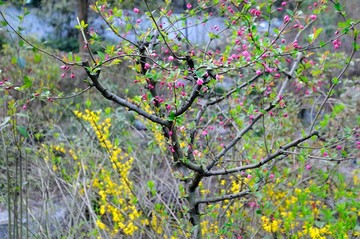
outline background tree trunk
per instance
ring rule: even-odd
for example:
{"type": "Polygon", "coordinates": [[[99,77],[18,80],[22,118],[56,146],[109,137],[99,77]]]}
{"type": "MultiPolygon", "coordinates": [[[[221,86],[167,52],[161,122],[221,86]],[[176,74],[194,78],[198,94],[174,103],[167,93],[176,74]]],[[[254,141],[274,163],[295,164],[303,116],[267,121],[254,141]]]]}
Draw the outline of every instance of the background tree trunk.
{"type": "MultiPolygon", "coordinates": [[[[82,20],[86,23],[88,23],[88,11],[89,1],[87,0],[78,0],[78,16],[80,23],[82,20]]],[[[79,53],[85,53],[87,50],[85,46],[83,37],[80,31],[79,31],[78,35],[79,49],[79,53]]],[[[84,32],[87,39],[88,39],[88,31],[87,28],[84,32]]]]}

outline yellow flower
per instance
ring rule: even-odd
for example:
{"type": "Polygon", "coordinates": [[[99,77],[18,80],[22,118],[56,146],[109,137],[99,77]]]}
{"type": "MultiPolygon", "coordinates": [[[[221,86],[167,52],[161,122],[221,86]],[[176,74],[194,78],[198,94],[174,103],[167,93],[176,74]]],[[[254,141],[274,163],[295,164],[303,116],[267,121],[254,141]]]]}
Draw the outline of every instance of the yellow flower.
{"type": "Polygon", "coordinates": [[[272,233],[273,233],[279,230],[279,225],[280,225],[282,221],[280,220],[274,219],[270,221],[270,219],[265,216],[262,216],[261,218],[263,225],[262,225],[265,231],[272,233]]]}
{"type": "Polygon", "coordinates": [[[96,223],[99,228],[99,229],[104,230],[106,229],[106,225],[98,219],[96,222],[96,223]]]}

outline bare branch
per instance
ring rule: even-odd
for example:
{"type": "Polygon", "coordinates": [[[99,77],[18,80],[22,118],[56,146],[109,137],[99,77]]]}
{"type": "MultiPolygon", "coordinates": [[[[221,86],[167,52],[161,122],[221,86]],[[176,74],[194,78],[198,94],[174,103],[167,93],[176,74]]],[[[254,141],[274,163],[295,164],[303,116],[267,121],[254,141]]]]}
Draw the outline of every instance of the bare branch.
{"type": "MultiPolygon", "coordinates": [[[[329,90],[328,89],[328,93],[325,98],[316,114],[312,123],[309,129],[309,131],[310,133],[313,129],[315,125],[316,121],[320,114],[326,103],[330,97],[337,83],[332,83],[332,84],[329,90]]],[[[339,80],[341,79],[348,68],[355,53],[356,53],[356,49],[354,47],[353,49],[350,56],[348,61],[344,68],[342,70],[337,77],[337,81],[341,81],[339,80]]],[[[354,41],[356,44],[356,38],[355,36],[354,41]]]]}
{"type": "Polygon", "coordinates": [[[159,117],[155,115],[151,114],[148,113],[134,104],[116,95],[108,90],[102,86],[98,80],[98,78],[99,74],[95,75],[90,72],[88,68],[89,68],[89,64],[86,60],[83,64],[83,65],[87,73],[93,84],[96,88],[105,98],[125,107],[139,114],[153,122],[157,123],[163,126],[170,127],[171,123],[170,122],[159,117]]]}
{"type": "Polygon", "coordinates": [[[248,169],[252,169],[257,168],[282,155],[286,155],[288,153],[285,151],[293,147],[294,147],[303,142],[314,136],[318,136],[318,132],[314,132],[306,136],[295,140],[291,142],[286,145],[282,146],[274,153],[269,155],[265,158],[257,163],[247,165],[230,169],[225,169],[213,171],[206,171],[204,175],[204,176],[209,177],[207,176],[221,175],[225,175],[238,172],[244,171],[248,169]]]}
{"type": "Polygon", "coordinates": [[[59,61],[63,63],[63,64],[70,65],[76,65],[81,66],[81,64],[76,63],[72,63],[64,61],[64,60],[57,56],[49,52],[44,50],[41,48],[36,46],[25,38],[24,39],[23,35],[18,32],[9,22],[6,18],[2,11],[0,9],[0,14],[3,19],[6,23],[16,35],[26,43],[38,51],[43,53],[54,58],[59,61]]]}
{"type": "Polygon", "coordinates": [[[251,193],[251,191],[250,190],[247,190],[237,193],[225,195],[222,196],[209,198],[205,199],[198,200],[194,203],[199,204],[203,204],[214,203],[232,199],[239,198],[243,197],[251,193]]]}

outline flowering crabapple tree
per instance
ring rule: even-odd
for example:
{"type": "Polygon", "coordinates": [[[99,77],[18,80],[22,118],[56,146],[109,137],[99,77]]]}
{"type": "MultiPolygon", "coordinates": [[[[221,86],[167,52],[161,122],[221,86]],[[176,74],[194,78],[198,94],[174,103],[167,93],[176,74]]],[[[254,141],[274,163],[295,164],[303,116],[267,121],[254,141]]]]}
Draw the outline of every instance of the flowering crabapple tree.
{"type": "MultiPolygon", "coordinates": [[[[76,27],[82,35],[87,54],[83,56],[73,54],[58,56],[48,52],[25,38],[20,32],[8,23],[5,13],[1,12],[3,22],[27,44],[35,50],[50,55],[61,64],[63,78],[72,78],[72,69],[83,69],[88,79],[83,83],[86,90],[96,89],[96,93],[141,117],[150,131],[160,133],[156,141],[162,141],[165,145],[173,175],[181,184],[179,196],[183,198],[182,216],[188,221],[193,238],[202,238],[206,233],[206,222],[211,212],[225,213],[232,203],[238,201],[243,203],[241,207],[253,207],[262,209],[258,199],[261,190],[281,177],[279,168],[300,166],[309,171],[321,162],[335,161],[340,162],[355,158],[358,131],[354,124],[355,120],[349,120],[349,130],[344,134],[339,113],[344,110],[344,104],[333,104],[337,91],[345,85],[343,81],[358,49],[359,20],[348,17],[340,1],[333,0],[311,1],[307,0],[271,1],[236,0],[232,1],[200,1],[196,3],[187,3],[182,13],[176,14],[171,8],[171,0],[154,4],[144,0],[144,9],[123,10],[102,1],[90,1],[90,9],[98,15],[117,38],[116,44],[105,43],[95,29],[87,22],[79,21],[76,27]],[[130,98],[122,90],[105,87],[102,77],[102,71],[124,64],[131,77],[128,81],[139,94],[130,98]],[[332,52],[340,51],[345,41],[351,46],[341,59],[332,59],[332,52]],[[330,14],[334,16],[335,31],[329,32],[323,18],[330,14]],[[206,42],[196,42],[193,37],[200,34],[193,29],[206,28],[206,42]],[[221,24],[208,27],[213,19],[221,19],[221,24]],[[208,209],[217,204],[226,205],[214,211],[208,209]],[[326,63],[335,60],[336,68],[329,68],[326,63]],[[309,115],[303,124],[301,117],[305,112],[309,115]],[[94,45],[101,46],[101,50],[93,51],[94,45]]],[[[56,100],[56,96],[32,94],[31,98],[56,100]]],[[[263,229],[275,235],[277,224],[263,229]]],[[[239,229],[238,235],[255,235],[239,229]]],[[[269,221],[265,218],[262,223],[268,225],[269,221]]]]}

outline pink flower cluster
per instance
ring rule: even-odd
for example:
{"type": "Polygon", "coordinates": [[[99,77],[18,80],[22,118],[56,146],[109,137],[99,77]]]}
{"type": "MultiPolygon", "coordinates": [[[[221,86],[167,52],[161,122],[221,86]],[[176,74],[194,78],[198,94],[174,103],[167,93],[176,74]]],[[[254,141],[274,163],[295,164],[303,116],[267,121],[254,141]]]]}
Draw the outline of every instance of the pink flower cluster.
{"type": "Polygon", "coordinates": [[[261,11],[257,9],[251,9],[250,12],[251,15],[254,16],[260,16],[261,15],[261,11]]]}
{"type": "Polygon", "coordinates": [[[290,16],[289,15],[285,15],[284,18],[284,23],[288,23],[290,20],[290,16]]]}
{"type": "Polygon", "coordinates": [[[341,45],[341,41],[338,37],[337,39],[333,40],[333,43],[332,41],[334,48],[334,49],[338,49],[341,45]]]}
{"type": "MultiPolygon", "coordinates": [[[[60,69],[66,71],[61,74],[61,78],[65,78],[67,74],[67,72],[71,69],[70,66],[66,65],[62,65],[61,67],[60,65],[60,69]]],[[[71,71],[70,78],[74,79],[75,78],[75,74],[72,72],[71,71]]]]}

